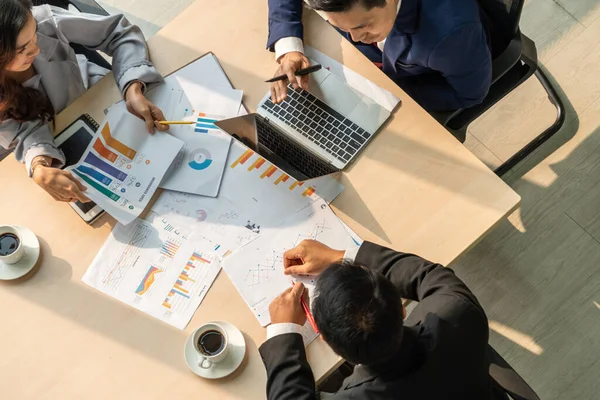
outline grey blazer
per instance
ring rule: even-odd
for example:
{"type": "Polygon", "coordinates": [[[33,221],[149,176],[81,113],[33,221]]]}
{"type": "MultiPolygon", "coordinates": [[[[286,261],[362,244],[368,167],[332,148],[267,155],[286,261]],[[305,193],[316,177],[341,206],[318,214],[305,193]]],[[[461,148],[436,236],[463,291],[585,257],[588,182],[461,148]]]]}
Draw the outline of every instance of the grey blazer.
{"type": "MultiPolygon", "coordinates": [[[[57,114],[63,110],[109,71],[88,61],[83,56],[75,54],[68,43],[77,43],[94,50],[99,50],[111,56],[114,76],[117,84],[122,94],[131,81],[138,80],[146,84],[159,82],[163,80],[149,60],[149,54],[144,37],[139,28],[129,23],[123,15],[103,16],[74,13],[52,6],[45,5],[33,8],[33,14],[38,24],[37,42],[41,52],[32,63],[38,74],[26,82],[24,86],[36,88],[47,96],[57,114]]],[[[17,160],[26,164],[26,168],[29,174],[31,162],[36,156],[43,155],[52,157],[55,161],[55,166],[62,167],[65,161],[64,155],[54,144],[52,132],[48,124],[40,120],[22,122],[9,119],[0,122],[0,152],[14,151],[17,160]]]]}

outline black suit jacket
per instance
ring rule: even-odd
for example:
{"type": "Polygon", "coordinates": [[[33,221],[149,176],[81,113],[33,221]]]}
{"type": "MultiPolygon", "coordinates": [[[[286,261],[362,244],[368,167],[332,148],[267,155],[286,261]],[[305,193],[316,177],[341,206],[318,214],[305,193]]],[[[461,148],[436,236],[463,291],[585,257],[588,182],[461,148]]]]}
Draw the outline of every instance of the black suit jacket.
{"type": "MultiPolygon", "coordinates": [[[[387,363],[373,366],[356,366],[352,375],[345,380],[340,390],[334,395],[333,399],[410,399],[437,400],[442,399],[481,400],[493,398],[488,368],[487,349],[489,331],[485,313],[474,295],[452,270],[425,260],[415,255],[402,253],[370,243],[366,241],[359,250],[356,261],[386,276],[396,287],[403,298],[419,301],[418,305],[405,321],[404,336],[400,352],[387,363]]],[[[291,333],[274,337],[264,343],[259,350],[267,370],[267,397],[274,400],[291,399],[289,400],[316,399],[314,377],[307,361],[301,335],[291,333]]]]}

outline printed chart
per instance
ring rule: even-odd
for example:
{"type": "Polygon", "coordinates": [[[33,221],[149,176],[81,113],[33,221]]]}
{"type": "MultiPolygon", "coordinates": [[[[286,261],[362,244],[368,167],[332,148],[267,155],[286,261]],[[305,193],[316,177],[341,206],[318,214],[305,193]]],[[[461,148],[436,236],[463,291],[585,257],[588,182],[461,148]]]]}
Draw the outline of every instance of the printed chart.
{"type": "Polygon", "coordinates": [[[344,189],[332,176],[326,176],[309,181],[301,182],[295,180],[259,155],[239,142],[235,140],[232,143],[219,195],[232,199],[237,206],[265,226],[277,224],[284,218],[322,198],[328,202],[332,201],[344,189]]]}
{"type": "Polygon", "coordinates": [[[181,141],[168,135],[148,135],[143,121],[128,113],[121,107],[112,107],[106,118],[79,162],[68,169],[88,188],[85,194],[120,222],[126,225],[134,220],[144,209],[170,165],[183,146],[181,141]]]}
{"type": "Polygon", "coordinates": [[[216,256],[209,243],[164,218],[154,218],[150,221],[138,220],[127,226],[121,225],[116,226],[82,279],[87,284],[119,300],[180,329],[186,326],[209,289],[220,270],[220,265],[216,256]]]}
{"type": "Polygon", "coordinates": [[[255,239],[260,231],[260,224],[255,222],[241,210],[236,207],[228,198],[221,194],[218,198],[207,197],[175,192],[163,192],[153,205],[152,210],[159,215],[172,221],[176,221],[179,225],[188,227],[210,242],[218,255],[222,256],[229,251],[234,251],[255,239]]]}
{"type": "Polygon", "coordinates": [[[182,140],[185,144],[173,163],[161,185],[164,189],[213,197],[217,196],[221,183],[232,138],[225,134],[209,134],[210,128],[201,128],[205,132],[199,133],[190,128],[186,131],[180,130],[173,135],[182,140]]]}
{"type": "MultiPolygon", "coordinates": [[[[307,238],[318,240],[333,248],[340,249],[345,249],[354,243],[347,230],[323,200],[319,200],[310,206],[289,217],[276,227],[268,227],[263,229],[260,236],[240,250],[225,258],[223,262],[223,268],[263,327],[270,323],[268,308],[272,300],[291,286],[291,278],[283,274],[283,254],[307,238]]],[[[314,290],[314,280],[310,277],[294,277],[293,281],[300,281],[306,285],[312,297],[314,290]]]]}

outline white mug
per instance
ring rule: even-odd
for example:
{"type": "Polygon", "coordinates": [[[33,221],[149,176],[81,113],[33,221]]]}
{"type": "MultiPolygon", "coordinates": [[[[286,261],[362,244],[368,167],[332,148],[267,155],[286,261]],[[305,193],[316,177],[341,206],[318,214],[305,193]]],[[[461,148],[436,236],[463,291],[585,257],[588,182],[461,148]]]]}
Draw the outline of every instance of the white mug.
{"type": "Polygon", "coordinates": [[[193,339],[194,346],[198,354],[198,366],[204,369],[210,369],[213,365],[222,361],[226,358],[229,348],[229,342],[227,332],[222,326],[217,323],[208,323],[203,325],[194,332],[193,339]],[[209,331],[217,331],[222,337],[222,344],[218,352],[213,354],[209,354],[201,348],[199,341],[201,337],[209,331]]]}
{"type": "Polygon", "coordinates": [[[10,254],[4,256],[0,255],[0,262],[7,264],[14,264],[18,262],[22,257],[24,253],[24,248],[21,236],[18,231],[14,227],[5,225],[0,227],[0,237],[5,234],[11,234],[17,237],[19,243],[16,249],[10,254]]]}

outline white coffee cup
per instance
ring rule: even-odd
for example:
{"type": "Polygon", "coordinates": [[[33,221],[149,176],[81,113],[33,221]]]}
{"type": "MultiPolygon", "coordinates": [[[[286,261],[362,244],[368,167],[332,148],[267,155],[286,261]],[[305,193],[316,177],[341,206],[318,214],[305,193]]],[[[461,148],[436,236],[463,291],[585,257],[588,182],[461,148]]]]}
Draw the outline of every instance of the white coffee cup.
{"type": "Polygon", "coordinates": [[[229,342],[227,332],[222,326],[217,323],[208,323],[203,325],[194,332],[193,339],[194,346],[198,354],[198,366],[204,369],[208,369],[214,366],[213,365],[222,361],[226,358],[229,348],[229,342]],[[220,342],[216,339],[221,338],[220,342]]]}
{"type": "Polygon", "coordinates": [[[0,248],[0,254],[9,253],[5,255],[0,255],[0,262],[7,264],[14,264],[18,262],[22,257],[24,253],[24,247],[22,241],[21,235],[19,234],[18,230],[11,226],[5,225],[0,227],[0,248]],[[6,238],[5,235],[13,235],[17,238],[18,242],[16,249],[8,248],[14,241],[6,238]]]}

